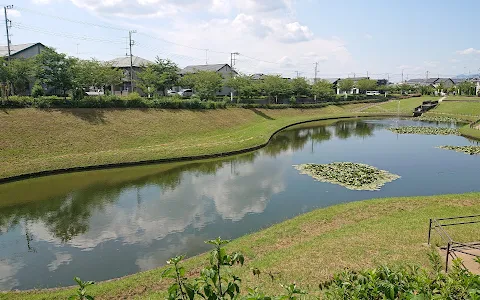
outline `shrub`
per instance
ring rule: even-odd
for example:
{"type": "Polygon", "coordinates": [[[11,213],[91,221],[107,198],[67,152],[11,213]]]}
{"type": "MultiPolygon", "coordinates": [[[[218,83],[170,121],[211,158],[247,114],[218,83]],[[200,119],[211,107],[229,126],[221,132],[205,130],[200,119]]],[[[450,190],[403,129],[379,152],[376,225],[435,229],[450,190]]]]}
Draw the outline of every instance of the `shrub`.
{"type": "Polygon", "coordinates": [[[37,82],[32,88],[32,97],[37,98],[44,95],[45,92],[42,86],[37,82]]]}

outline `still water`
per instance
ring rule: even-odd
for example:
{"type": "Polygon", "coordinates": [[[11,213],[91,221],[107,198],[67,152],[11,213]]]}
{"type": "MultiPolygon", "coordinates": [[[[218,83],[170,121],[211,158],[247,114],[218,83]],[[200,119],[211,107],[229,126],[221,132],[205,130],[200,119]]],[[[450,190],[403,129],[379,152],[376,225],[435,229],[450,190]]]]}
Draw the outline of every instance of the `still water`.
{"type": "Polygon", "coordinates": [[[397,135],[387,130],[388,126],[405,125],[452,126],[448,124],[427,124],[410,120],[351,120],[337,122],[329,125],[311,124],[289,129],[276,135],[269,145],[261,150],[243,155],[221,159],[185,163],[167,164],[59,175],[0,185],[0,289],[27,289],[71,285],[73,276],[96,281],[110,279],[161,266],[169,258],[178,254],[194,255],[210,249],[203,241],[214,237],[235,238],[319,207],[376,197],[426,195],[480,191],[478,176],[480,157],[435,148],[441,145],[468,145],[474,142],[458,136],[397,135]],[[385,185],[380,191],[353,191],[337,185],[315,181],[308,176],[299,174],[291,165],[306,163],[328,163],[337,161],[348,161],[368,164],[401,176],[401,178],[385,185]]]}

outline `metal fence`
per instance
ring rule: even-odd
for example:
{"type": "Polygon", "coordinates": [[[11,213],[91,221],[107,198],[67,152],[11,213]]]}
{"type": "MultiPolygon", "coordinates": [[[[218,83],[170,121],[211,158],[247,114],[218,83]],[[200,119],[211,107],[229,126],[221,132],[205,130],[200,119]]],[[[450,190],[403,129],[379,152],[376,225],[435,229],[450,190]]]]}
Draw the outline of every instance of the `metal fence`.
{"type": "Polygon", "coordinates": [[[447,245],[440,248],[446,251],[446,258],[445,271],[448,272],[448,265],[451,258],[458,258],[457,253],[462,253],[470,256],[477,257],[477,255],[467,252],[468,249],[475,250],[480,250],[480,242],[464,243],[455,241],[449,234],[445,229],[445,227],[461,225],[480,223],[480,215],[473,215],[469,216],[463,216],[446,218],[442,218],[430,219],[429,226],[428,240],[428,244],[430,245],[432,234],[432,230],[436,230],[435,231],[447,245]]]}

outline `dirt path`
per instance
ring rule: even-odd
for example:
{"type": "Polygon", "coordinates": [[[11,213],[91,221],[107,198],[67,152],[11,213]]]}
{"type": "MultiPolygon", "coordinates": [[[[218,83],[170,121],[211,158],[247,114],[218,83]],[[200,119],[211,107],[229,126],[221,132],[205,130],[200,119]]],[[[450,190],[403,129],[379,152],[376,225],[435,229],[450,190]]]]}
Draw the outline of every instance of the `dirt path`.
{"type": "Polygon", "coordinates": [[[443,97],[438,100],[439,102],[440,103],[448,97],[446,96],[443,97]]]}
{"type": "MultiPolygon", "coordinates": [[[[472,255],[470,255],[458,252],[455,252],[454,257],[460,258],[461,259],[464,266],[470,271],[475,274],[480,274],[480,264],[474,261],[475,257],[476,256],[480,257],[480,250],[476,249],[466,248],[459,248],[459,250],[472,254],[472,255]]],[[[440,253],[442,257],[444,262],[445,262],[445,260],[446,250],[440,250],[440,253]]],[[[449,262],[449,270],[452,266],[452,257],[450,257],[449,262]]]]}

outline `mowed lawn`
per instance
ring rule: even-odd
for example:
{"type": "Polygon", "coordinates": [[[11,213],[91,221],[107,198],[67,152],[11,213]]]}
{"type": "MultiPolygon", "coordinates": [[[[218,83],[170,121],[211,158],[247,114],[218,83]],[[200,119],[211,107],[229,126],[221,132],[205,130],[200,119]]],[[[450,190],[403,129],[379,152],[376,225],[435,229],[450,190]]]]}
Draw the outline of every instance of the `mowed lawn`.
{"type": "MultiPolygon", "coordinates": [[[[480,192],[456,195],[442,195],[426,197],[391,198],[354,202],[316,210],[283,222],[261,231],[236,239],[228,246],[228,250],[244,252],[246,258],[245,267],[235,267],[234,272],[242,278],[242,288],[256,287],[270,294],[278,294],[280,290],[279,284],[296,282],[301,288],[308,291],[313,296],[321,294],[318,288],[319,283],[328,279],[335,273],[348,268],[356,270],[385,264],[392,266],[412,264],[428,266],[427,253],[430,249],[426,244],[428,232],[429,218],[434,218],[480,214],[480,192]],[[262,273],[259,279],[252,275],[252,268],[258,268],[262,273]],[[268,273],[273,273],[275,280],[271,280],[268,273]]],[[[170,281],[160,279],[163,267],[116,280],[100,283],[88,289],[98,299],[124,299],[128,298],[149,299],[163,299],[170,281]]],[[[11,299],[64,299],[75,291],[72,289],[1,293],[0,298],[11,299]]],[[[465,242],[480,240],[480,224],[471,224],[460,226],[449,227],[448,232],[456,241],[465,242]]],[[[207,255],[200,255],[187,260],[185,264],[188,276],[195,275],[207,262],[207,255]]],[[[433,244],[439,243],[440,239],[433,233],[433,244]]]]}
{"type": "Polygon", "coordinates": [[[211,154],[242,149],[265,143],[274,131],[282,127],[296,122],[317,119],[329,116],[343,116],[354,115],[353,111],[363,104],[332,106],[320,109],[274,109],[270,110],[233,108],[213,110],[167,110],[145,109],[5,109],[0,111],[0,149],[2,156],[2,166],[0,170],[0,178],[41,171],[83,166],[198,155],[211,154]]]}
{"type": "Polygon", "coordinates": [[[474,96],[448,96],[445,100],[445,101],[454,100],[473,100],[480,101],[480,97],[474,96]]]}
{"type": "Polygon", "coordinates": [[[443,101],[438,107],[431,111],[431,113],[438,114],[449,114],[462,116],[470,116],[480,118],[480,102],[475,102],[473,101],[469,102],[465,101],[459,102],[455,102],[443,101]]]}
{"type": "Polygon", "coordinates": [[[423,96],[421,97],[417,97],[399,100],[394,100],[376,105],[373,106],[365,110],[365,112],[378,113],[396,113],[398,112],[402,114],[409,113],[409,114],[413,113],[414,108],[422,104],[423,101],[432,100],[438,100],[438,97],[423,96]]]}

